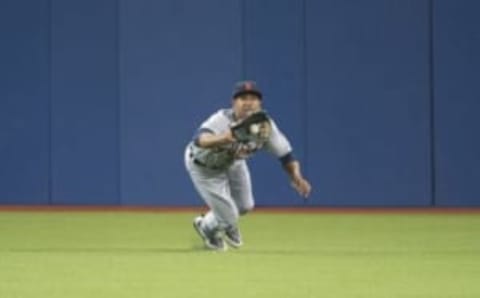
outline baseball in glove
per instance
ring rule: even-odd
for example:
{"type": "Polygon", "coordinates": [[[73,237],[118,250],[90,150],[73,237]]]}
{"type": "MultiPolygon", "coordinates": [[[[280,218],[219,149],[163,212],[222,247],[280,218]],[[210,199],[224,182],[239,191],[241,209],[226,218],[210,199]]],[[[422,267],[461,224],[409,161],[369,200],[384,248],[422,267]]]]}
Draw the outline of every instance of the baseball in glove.
{"type": "Polygon", "coordinates": [[[231,126],[231,130],[233,135],[236,140],[242,143],[255,142],[259,142],[266,141],[270,137],[271,131],[271,126],[270,119],[268,115],[265,111],[259,111],[254,113],[253,113],[241,121],[231,126]]]}

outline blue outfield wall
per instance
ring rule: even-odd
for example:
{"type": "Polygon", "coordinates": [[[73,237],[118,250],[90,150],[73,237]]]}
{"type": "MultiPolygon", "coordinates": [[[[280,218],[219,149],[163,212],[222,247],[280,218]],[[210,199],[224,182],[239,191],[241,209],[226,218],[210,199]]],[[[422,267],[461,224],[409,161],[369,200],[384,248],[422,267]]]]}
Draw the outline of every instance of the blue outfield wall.
{"type": "Polygon", "coordinates": [[[447,0],[436,0],[434,7],[434,30],[433,35],[434,49],[435,103],[434,108],[436,177],[435,181],[436,197],[436,204],[443,206],[480,206],[480,140],[479,136],[480,122],[480,87],[479,83],[480,73],[480,24],[478,16],[480,9],[480,2],[472,0],[451,1],[447,0]]]}
{"type": "Polygon", "coordinates": [[[377,0],[353,1],[344,0],[316,1],[307,1],[306,30],[307,38],[308,145],[310,174],[314,185],[318,186],[318,199],[320,203],[331,205],[394,206],[402,205],[421,206],[431,204],[430,186],[429,105],[428,22],[428,6],[426,0],[389,1],[377,0]]]}
{"type": "Polygon", "coordinates": [[[119,53],[121,94],[120,98],[121,203],[129,205],[184,205],[201,204],[185,171],[183,160],[184,149],[203,119],[216,110],[230,104],[228,97],[232,83],[239,77],[241,72],[240,7],[237,1],[212,0],[204,1],[189,0],[185,1],[167,1],[143,0],[141,1],[120,1],[120,38],[119,53]]]}
{"type": "Polygon", "coordinates": [[[14,0],[0,1],[0,157],[0,203],[15,204],[49,204],[50,155],[49,128],[50,99],[49,94],[49,75],[50,71],[49,58],[49,10],[48,1],[14,0]]]}
{"type": "MultiPolygon", "coordinates": [[[[65,1],[55,0],[5,0],[0,5],[0,204],[201,205],[183,165],[183,151],[199,124],[217,109],[230,106],[230,91],[235,80],[256,79],[265,93],[265,107],[289,137],[306,175],[315,187],[310,205],[330,206],[480,206],[479,140],[475,136],[480,123],[477,116],[480,112],[478,78],[480,42],[478,38],[480,25],[475,13],[480,7],[476,1],[420,0],[391,1],[375,0],[268,0],[264,1],[244,0],[138,0],[65,1]]],[[[266,154],[258,154],[250,162],[257,205],[292,206],[304,204],[291,188],[278,162],[266,154]]]]}
{"type": "Polygon", "coordinates": [[[83,1],[69,0],[51,0],[51,97],[52,191],[51,200],[52,204],[119,204],[118,165],[119,160],[118,145],[118,123],[117,34],[116,0],[87,0],[83,1]]]}

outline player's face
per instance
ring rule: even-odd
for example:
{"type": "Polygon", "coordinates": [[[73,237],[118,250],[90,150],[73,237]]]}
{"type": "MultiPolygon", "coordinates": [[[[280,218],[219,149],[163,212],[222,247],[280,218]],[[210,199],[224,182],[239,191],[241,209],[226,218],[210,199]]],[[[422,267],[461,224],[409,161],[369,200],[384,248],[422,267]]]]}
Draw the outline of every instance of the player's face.
{"type": "Polygon", "coordinates": [[[261,101],[259,97],[257,95],[253,94],[245,94],[233,99],[233,108],[235,115],[237,119],[241,119],[244,118],[253,112],[259,111],[261,108],[261,101]]]}

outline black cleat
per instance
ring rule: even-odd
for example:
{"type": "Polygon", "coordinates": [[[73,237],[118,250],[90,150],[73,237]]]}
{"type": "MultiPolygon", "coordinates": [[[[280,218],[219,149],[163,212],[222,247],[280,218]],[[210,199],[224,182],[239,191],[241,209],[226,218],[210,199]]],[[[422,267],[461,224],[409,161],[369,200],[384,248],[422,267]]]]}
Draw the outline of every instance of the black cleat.
{"type": "Polygon", "coordinates": [[[225,232],[225,239],[229,245],[233,247],[234,248],[238,248],[243,245],[242,238],[239,230],[238,227],[229,227],[225,232]]]}
{"type": "Polygon", "coordinates": [[[193,226],[204,242],[206,247],[212,250],[223,251],[227,250],[227,247],[219,232],[217,231],[206,231],[206,230],[202,228],[201,223],[203,219],[203,216],[199,216],[194,219],[193,226]]]}

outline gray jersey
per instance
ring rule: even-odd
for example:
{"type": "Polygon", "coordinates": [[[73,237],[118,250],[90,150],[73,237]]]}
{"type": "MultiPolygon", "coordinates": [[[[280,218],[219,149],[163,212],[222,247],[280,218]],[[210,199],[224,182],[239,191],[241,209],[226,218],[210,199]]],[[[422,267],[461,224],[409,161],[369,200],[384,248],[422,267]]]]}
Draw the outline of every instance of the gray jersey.
{"type": "MultiPolygon", "coordinates": [[[[267,140],[262,142],[258,141],[245,144],[238,142],[220,147],[212,148],[201,148],[191,141],[190,148],[190,152],[193,158],[210,168],[221,169],[225,169],[232,165],[237,160],[247,159],[260,149],[264,149],[279,158],[284,156],[291,152],[292,148],[288,140],[285,136],[278,128],[274,121],[271,120],[272,131],[270,136],[267,140]]],[[[210,116],[206,121],[202,123],[199,129],[200,132],[207,131],[217,135],[225,132],[230,129],[231,124],[235,122],[233,111],[232,109],[222,109],[210,116]]]]}

